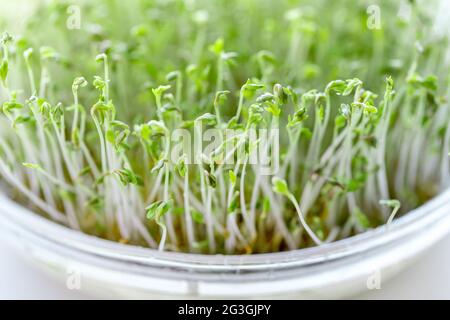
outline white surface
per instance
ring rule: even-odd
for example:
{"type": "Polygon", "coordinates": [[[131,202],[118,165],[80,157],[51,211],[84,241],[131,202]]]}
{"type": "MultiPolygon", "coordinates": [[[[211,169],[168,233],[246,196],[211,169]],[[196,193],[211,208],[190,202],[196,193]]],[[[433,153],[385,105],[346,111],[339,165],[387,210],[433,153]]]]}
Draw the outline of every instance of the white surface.
{"type": "MultiPolygon", "coordinates": [[[[450,257],[448,253],[450,249],[450,235],[421,257],[417,262],[390,281],[384,282],[381,274],[381,289],[368,291],[356,297],[358,299],[450,299],[450,257]]],[[[49,277],[31,265],[22,257],[17,256],[11,246],[3,240],[0,240],[0,299],[87,299],[92,298],[82,292],[68,289],[65,285],[49,277]]]]}

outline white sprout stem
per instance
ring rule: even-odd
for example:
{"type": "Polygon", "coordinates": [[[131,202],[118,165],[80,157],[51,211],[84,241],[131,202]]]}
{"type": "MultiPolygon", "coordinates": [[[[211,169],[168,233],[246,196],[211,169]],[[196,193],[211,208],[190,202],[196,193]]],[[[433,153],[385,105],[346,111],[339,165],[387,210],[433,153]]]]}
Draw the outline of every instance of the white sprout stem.
{"type": "Polygon", "coordinates": [[[315,243],[317,245],[321,245],[322,241],[317,237],[311,229],[306,222],[302,212],[298,203],[294,196],[290,192],[288,195],[288,199],[292,202],[298,214],[300,221],[301,224],[304,229],[315,243]]]}
{"type": "Polygon", "coordinates": [[[313,132],[312,139],[309,145],[308,150],[306,155],[305,164],[306,164],[305,171],[302,182],[302,184],[305,184],[311,172],[311,167],[314,162],[313,161],[314,156],[316,153],[315,149],[317,149],[320,142],[318,140],[319,136],[320,128],[319,128],[321,125],[318,113],[317,106],[316,106],[313,132]]]}
{"type": "Polygon", "coordinates": [[[399,195],[403,194],[405,185],[406,164],[408,157],[408,153],[410,145],[407,143],[406,139],[402,134],[399,139],[401,142],[400,146],[399,161],[398,159],[397,173],[395,177],[395,187],[396,191],[399,195]]]}
{"type": "Polygon", "coordinates": [[[256,239],[256,233],[255,222],[249,214],[246,207],[245,190],[245,184],[246,172],[248,160],[248,155],[246,155],[245,158],[241,174],[240,185],[240,201],[243,218],[252,239],[256,239]]]}
{"type": "MultiPolygon", "coordinates": [[[[410,156],[408,160],[407,182],[410,188],[416,187],[416,182],[419,164],[419,160],[422,148],[421,138],[422,130],[414,130],[410,133],[409,138],[411,142],[410,156]]],[[[426,93],[422,93],[419,99],[418,106],[415,116],[414,126],[420,126],[422,121],[425,107],[426,93]]]]}
{"type": "MultiPolygon", "coordinates": [[[[167,231],[169,235],[169,237],[171,241],[174,246],[177,246],[177,238],[174,226],[172,214],[172,210],[169,210],[165,215],[164,217],[167,225],[167,231]]],[[[164,180],[163,200],[166,201],[166,202],[170,200],[169,194],[169,190],[170,184],[169,179],[170,175],[169,164],[165,164],[165,173],[164,177],[165,181],[164,180]]]]}
{"type": "Polygon", "coordinates": [[[99,137],[100,143],[101,162],[101,166],[102,174],[104,174],[107,172],[106,153],[105,141],[101,127],[101,126],[97,118],[94,113],[96,111],[92,112],[91,111],[91,115],[99,137]]]}
{"type": "Polygon", "coordinates": [[[236,119],[239,119],[242,109],[244,103],[244,99],[245,85],[241,88],[240,92],[238,106],[236,113],[236,119]]]}
{"type": "Polygon", "coordinates": [[[146,200],[147,203],[149,203],[153,202],[157,195],[160,190],[161,185],[164,174],[164,170],[159,170],[157,177],[154,183],[153,187],[146,200]]]}
{"type": "Polygon", "coordinates": [[[222,57],[222,54],[219,54],[217,62],[217,77],[216,88],[216,92],[222,91],[223,90],[224,74],[224,61],[222,57]]]}
{"type": "Polygon", "coordinates": [[[45,170],[41,168],[38,168],[37,171],[38,172],[48,179],[48,181],[66,190],[71,192],[76,193],[76,191],[75,187],[68,184],[66,182],[59,179],[55,177],[50,174],[45,170]]]}
{"type": "Polygon", "coordinates": [[[146,228],[140,219],[133,214],[131,216],[132,221],[136,228],[138,232],[150,247],[154,248],[157,247],[157,243],[156,242],[146,228]]]}
{"type": "MultiPolygon", "coordinates": [[[[62,136],[61,132],[65,131],[62,127],[60,132],[59,128],[58,128],[54,118],[52,115],[51,120],[56,136],[61,152],[63,158],[72,181],[75,181],[76,179],[77,174],[75,168],[73,167],[71,159],[67,151],[65,139],[62,136]]],[[[61,119],[61,126],[63,127],[63,125],[64,119],[61,119]]]]}
{"type": "Polygon", "coordinates": [[[450,185],[450,161],[449,157],[450,157],[449,151],[450,147],[450,125],[448,125],[445,133],[443,149],[441,159],[441,189],[444,189],[450,185]]]}
{"type": "Polygon", "coordinates": [[[78,97],[78,93],[77,90],[74,90],[73,94],[74,98],[74,106],[75,110],[74,111],[74,115],[72,123],[72,132],[76,132],[75,131],[78,127],[79,109],[78,97]]]}
{"type": "Polygon", "coordinates": [[[341,150],[339,154],[337,152],[336,157],[332,158],[323,170],[323,175],[317,181],[313,181],[309,180],[305,186],[302,193],[301,198],[301,202],[300,203],[302,211],[307,216],[310,209],[314,202],[320,194],[321,189],[326,182],[327,178],[334,169],[343,155],[345,150],[341,150]]]}
{"type": "Polygon", "coordinates": [[[166,243],[167,233],[167,229],[166,225],[158,220],[157,219],[157,223],[160,228],[161,228],[162,232],[162,233],[158,248],[159,251],[164,251],[165,243],[166,243]]]}
{"type": "Polygon", "coordinates": [[[253,224],[255,223],[256,219],[256,207],[258,199],[260,192],[260,181],[261,177],[260,175],[256,175],[256,176],[252,191],[250,203],[250,217],[253,224]]]}
{"type": "Polygon", "coordinates": [[[271,214],[274,218],[276,227],[286,242],[287,245],[290,250],[293,250],[297,248],[297,245],[289,231],[286,225],[282,215],[283,209],[279,206],[278,201],[275,196],[270,186],[264,177],[261,181],[261,188],[264,194],[269,198],[271,205],[271,214]]]}
{"type": "Polygon", "coordinates": [[[392,212],[389,217],[387,221],[387,225],[389,226],[391,224],[400,208],[400,206],[396,206],[392,211],[392,212]]]}
{"type": "MultiPolygon", "coordinates": [[[[20,139],[22,144],[22,148],[24,153],[27,158],[34,162],[37,162],[37,156],[34,151],[36,151],[34,147],[30,142],[29,137],[26,131],[17,130],[17,134],[20,139]]],[[[30,187],[32,192],[36,195],[38,195],[42,184],[38,176],[34,172],[29,175],[30,187]]],[[[45,201],[52,198],[47,198],[49,189],[44,183],[44,194],[46,196],[45,201]]]]}
{"type": "Polygon", "coordinates": [[[126,220],[129,220],[130,216],[127,209],[128,208],[125,197],[128,196],[126,193],[116,180],[113,186],[116,196],[116,205],[118,216],[117,220],[119,221],[119,226],[122,238],[126,240],[130,239],[132,233],[126,220]]]}
{"type": "MultiPolygon", "coordinates": [[[[206,214],[207,210],[202,201],[196,198],[194,194],[191,191],[189,194],[189,200],[193,208],[201,213],[206,217],[206,214]]],[[[213,222],[212,220],[213,226],[219,233],[220,233],[224,234],[225,230],[223,226],[219,223],[217,219],[213,215],[213,222]]],[[[176,177],[174,177],[174,179],[179,188],[184,188],[183,182],[181,181],[176,177]]]]}
{"type": "Polygon", "coordinates": [[[80,147],[84,156],[84,157],[90,168],[94,177],[97,178],[99,178],[101,174],[89,150],[84,142],[85,141],[80,141],[80,147]]]}
{"type": "Polygon", "coordinates": [[[210,253],[213,253],[216,249],[215,239],[214,235],[212,219],[212,210],[211,206],[212,202],[211,195],[212,192],[211,187],[207,186],[206,195],[206,215],[207,227],[208,241],[210,253]]]}
{"type": "Polygon", "coordinates": [[[29,59],[25,59],[26,67],[29,80],[31,92],[31,95],[35,95],[37,93],[36,88],[36,87],[33,70],[29,62],[29,59]]]}
{"type": "Polygon", "coordinates": [[[105,86],[105,99],[107,103],[109,100],[109,85],[110,81],[109,74],[108,60],[108,56],[106,54],[103,56],[104,60],[104,68],[105,86]]]}
{"type": "Polygon", "coordinates": [[[40,152],[44,165],[45,169],[47,170],[51,170],[52,166],[52,164],[49,157],[49,149],[46,138],[45,137],[45,132],[43,124],[43,120],[41,114],[38,112],[36,102],[33,102],[31,107],[29,107],[37,121],[38,135],[39,142],[40,144],[43,148],[43,152],[40,152]]]}
{"type": "Polygon", "coordinates": [[[389,188],[387,179],[386,160],[386,139],[389,126],[389,122],[391,117],[391,103],[389,95],[391,93],[386,92],[384,99],[384,105],[382,117],[382,122],[380,125],[380,132],[378,141],[379,145],[377,149],[377,164],[379,165],[379,169],[377,173],[377,177],[378,185],[380,189],[380,197],[387,199],[389,196],[389,188]]]}
{"type": "MultiPolygon", "coordinates": [[[[227,212],[227,220],[226,218],[227,226],[227,231],[229,232],[229,236],[226,240],[226,251],[229,253],[233,252],[233,251],[236,246],[236,236],[243,238],[240,234],[239,230],[236,226],[236,211],[232,212],[227,212]]],[[[227,208],[229,208],[233,199],[235,190],[235,184],[230,183],[228,190],[227,208]]],[[[234,173],[237,175],[240,165],[238,160],[234,168],[234,173]]]]}
{"type": "MultiPolygon", "coordinates": [[[[64,175],[62,165],[63,162],[61,158],[61,154],[58,150],[57,142],[55,140],[53,135],[46,129],[46,134],[48,138],[53,161],[55,165],[55,171],[58,181],[64,181],[64,175]]],[[[67,199],[63,198],[62,202],[65,209],[68,213],[69,219],[69,223],[71,220],[73,225],[78,225],[76,218],[76,214],[73,206],[67,199]]]]}
{"type": "Polygon", "coordinates": [[[216,170],[214,171],[214,175],[219,175],[224,166],[228,161],[230,158],[234,156],[236,151],[245,143],[245,136],[241,137],[240,137],[236,144],[225,156],[222,162],[218,165],[216,170]]]}
{"type": "Polygon", "coordinates": [[[187,238],[189,246],[190,249],[195,251],[193,246],[196,241],[195,238],[195,231],[192,219],[191,212],[189,197],[190,192],[189,187],[189,171],[187,167],[189,165],[186,165],[186,170],[184,180],[183,199],[184,203],[185,217],[186,228],[187,238]]]}
{"type": "MultiPolygon", "coordinates": [[[[292,250],[297,247],[295,241],[289,231],[284,220],[283,215],[284,208],[278,204],[278,201],[273,192],[265,176],[260,178],[260,186],[255,185],[254,188],[260,187],[265,195],[269,198],[272,207],[271,210],[271,214],[275,220],[275,224],[282,237],[284,238],[286,242],[288,247],[292,250]]],[[[271,130],[278,129],[278,124],[279,120],[276,116],[272,117],[271,130]]],[[[272,139],[271,138],[265,146],[264,154],[268,154],[270,148],[272,143],[272,139]]],[[[259,172],[260,168],[259,166],[252,166],[254,172],[256,176],[260,176],[259,172]]]]}
{"type": "MultiPolygon", "coordinates": [[[[203,160],[201,158],[202,150],[196,150],[197,155],[197,159],[200,182],[200,190],[203,203],[206,209],[206,215],[205,215],[207,235],[208,237],[208,246],[210,253],[214,252],[216,247],[215,242],[214,232],[212,219],[211,196],[211,191],[209,186],[207,186],[206,179],[202,164],[203,160]]],[[[196,122],[195,127],[196,141],[202,141],[201,122],[196,122]]]]}
{"type": "Polygon", "coordinates": [[[332,242],[336,240],[339,234],[340,230],[340,228],[336,226],[334,226],[330,231],[324,243],[328,243],[332,242]]]}
{"type": "MultiPolygon", "coordinates": [[[[68,222],[67,217],[52,206],[49,205],[24,186],[18,179],[14,177],[14,175],[0,157],[0,168],[2,171],[5,178],[13,185],[24,195],[39,208],[48,214],[53,219],[60,222],[67,224],[68,222]]],[[[76,228],[75,224],[70,227],[76,228]]]]}

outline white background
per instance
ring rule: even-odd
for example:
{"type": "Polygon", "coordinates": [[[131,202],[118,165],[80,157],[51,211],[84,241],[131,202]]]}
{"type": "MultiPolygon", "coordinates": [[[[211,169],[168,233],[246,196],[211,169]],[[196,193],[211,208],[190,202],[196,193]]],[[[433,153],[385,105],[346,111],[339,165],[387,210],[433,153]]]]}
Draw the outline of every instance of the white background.
{"type": "MultiPolygon", "coordinates": [[[[390,281],[382,281],[380,290],[368,291],[352,298],[361,299],[450,299],[450,235],[422,256],[414,264],[390,281]]],[[[18,256],[8,243],[1,239],[0,244],[0,299],[85,299],[94,298],[85,293],[77,291],[71,291],[66,288],[64,283],[60,283],[44,274],[34,266],[27,263],[26,259],[18,256]]]]}

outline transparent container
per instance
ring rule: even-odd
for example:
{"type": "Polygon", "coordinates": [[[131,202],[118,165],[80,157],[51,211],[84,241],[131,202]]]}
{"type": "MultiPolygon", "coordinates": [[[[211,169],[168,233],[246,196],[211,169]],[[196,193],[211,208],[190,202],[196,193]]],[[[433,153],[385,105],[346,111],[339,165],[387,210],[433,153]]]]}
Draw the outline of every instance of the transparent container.
{"type": "Polygon", "coordinates": [[[69,229],[37,215],[0,194],[0,229],[25,256],[70,285],[71,277],[79,277],[82,290],[99,297],[120,298],[276,298],[335,298],[348,297],[388,279],[403,268],[421,253],[443,237],[450,229],[450,190],[447,190],[421,207],[397,219],[389,226],[383,226],[353,237],[317,247],[286,252],[237,256],[188,254],[167,252],[110,242],[69,229]]]}

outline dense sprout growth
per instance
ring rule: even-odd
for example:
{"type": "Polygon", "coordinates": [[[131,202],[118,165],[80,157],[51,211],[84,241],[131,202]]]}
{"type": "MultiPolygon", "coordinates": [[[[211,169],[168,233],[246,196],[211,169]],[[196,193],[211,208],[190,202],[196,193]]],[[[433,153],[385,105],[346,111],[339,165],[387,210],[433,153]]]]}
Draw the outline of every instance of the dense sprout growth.
{"type": "Polygon", "coordinates": [[[68,4],[58,1],[38,8],[21,35],[2,34],[1,44],[0,182],[11,197],[63,225],[108,239],[173,251],[238,254],[290,250],[335,241],[390,222],[399,214],[417,207],[450,185],[450,108],[448,102],[448,38],[434,35],[429,3],[405,1],[401,5],[410,15],[399,14],[399,3],[382,1],[377,5],[364,1],[309,1],[221,0],[213,1],[101,0],[93,2],[79,2],[80,28],[68,28],[68,4]],[[380,13],[378,27],[367,22],[380,13]],[[262,159],[270,154],[269,171],[262,159]]]}

